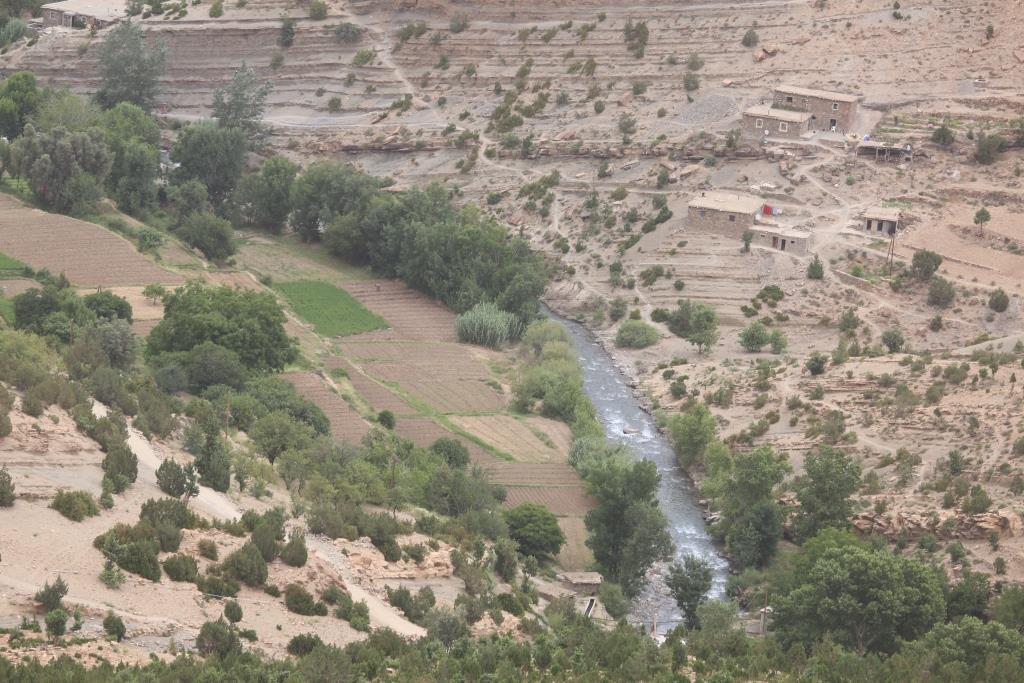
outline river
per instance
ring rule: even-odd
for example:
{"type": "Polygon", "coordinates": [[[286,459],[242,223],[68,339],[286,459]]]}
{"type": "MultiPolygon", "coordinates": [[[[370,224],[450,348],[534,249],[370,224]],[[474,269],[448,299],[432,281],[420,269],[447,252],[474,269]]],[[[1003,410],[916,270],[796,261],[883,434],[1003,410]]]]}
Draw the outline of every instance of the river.
{"type": "MultiPolygon", "coordinates": [[[[717,552],[707,531],[692,483],[679,466],[667,438],[658,431],[654,418],[642,409],[623,375],[615,366],[607,352],[596,342],[590,332],[580,324],[548,312],[554,318],[566,326],[578,352],[585,390],[596,409],[598,419],[604,427],[609,439],[626,445],[635,457],[654,461],[661,475],[659,501],[668,521],[669,531],[675,544],[677,559],[689,554],[703,558],[711,565],[713,574],[712,597],[722,597],[728,575],[728,564],[717,552]]],[[[647,587],[634,603],[630,620],[650,626],[656,617],[659,634],[679,624],[681,615],[663,580],[667,567],[659,565],[652,569],[647,587]]]]}

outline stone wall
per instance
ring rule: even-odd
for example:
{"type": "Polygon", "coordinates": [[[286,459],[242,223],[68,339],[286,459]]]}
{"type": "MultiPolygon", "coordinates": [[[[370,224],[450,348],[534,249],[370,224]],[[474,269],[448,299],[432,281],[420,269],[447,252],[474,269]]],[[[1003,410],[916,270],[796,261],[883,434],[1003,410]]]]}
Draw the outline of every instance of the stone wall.
{"type": "Polygon", "coordinates": [[[759,139],[764,137],[764,130],[768,129],[770,137],[775,138],[797,139],[808,130],[806,123],[783,122],[773,118],[744,114],[741,129],[743,137],[749,139],[759,139]],[[762,127],[758,129],[757,124],[760,119],[762,127]]]}
{"type": "Polygon", "coordinates": [[[856,118],[857,108],[857,102],[835,102],[829,99],[788,94],[776,91],[774,95],[773,107],[777,107],[809,112],[815,117],[809,123],[809,130],[828,130],[830,119],[836,119],[839,132],[845,132],[850,130],[856,118]],[[787,101],[787,97],[792,97],[792,102],[787,101]]]}
{"type": "Polygon", "coordinates": [[[741,239],[744,230],[752,228],[754,224],[754,219],[753,215],[695,208],[688,208],[686,227],[693,230],[718,234],[737,239],[741,239]]]}

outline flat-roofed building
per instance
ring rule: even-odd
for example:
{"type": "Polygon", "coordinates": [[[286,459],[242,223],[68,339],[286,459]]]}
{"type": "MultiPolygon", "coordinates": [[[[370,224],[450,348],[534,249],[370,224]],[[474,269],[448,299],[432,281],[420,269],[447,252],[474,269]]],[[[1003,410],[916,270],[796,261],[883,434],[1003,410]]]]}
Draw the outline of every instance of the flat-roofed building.
{"type": "Polygon", "coordinates": [[[811,235],[809,233],[779,226],[759,224],[753,228],[754,236],[752,241],[755,245],[801,255],[807,255],[811,235]]]}
{"type": "Polygon", "coordinates": [[[851,130],[856,120],[858,108],[859,96],[837,92],[805,88],[797,86],[784,85],[774,88],[772,107],[811,113],[810,130],[834,130],[838,132],[847,132],[851,130]]]}
{"type": "Polygon", "coordinates": [[[865,211],[864,218],[863,227],[867,233],[878,235],[894,235],[900,228],[901,211],[897,208],[877,207],[872,207],[865,211]]]}
{"type": "Polygon", "coordinates": [[[702,192],[700,196],[694,198],[688,203],[687,224],[693,227],[739,239],[745,230],[753,228],[765,202],[754,196],[723,192],[702,192]]]}
{"type": "Polygon", "coordinates": [[[799,138],[809,131],[809,124],[812,114],[804,112],[776,108],[765,105],[757,105],[743,112],[742,129],[743,136],[749,139],[769,137],[794,139],[799,138]]]}
{"type": "Polygon", "coordinates": [[[47,4],[41,6],[44,27],[59,26],[75,28],[81,28],[100,29],[115,23],[127,17],[125,2],[114,0],[66,0],[47,4]]]}

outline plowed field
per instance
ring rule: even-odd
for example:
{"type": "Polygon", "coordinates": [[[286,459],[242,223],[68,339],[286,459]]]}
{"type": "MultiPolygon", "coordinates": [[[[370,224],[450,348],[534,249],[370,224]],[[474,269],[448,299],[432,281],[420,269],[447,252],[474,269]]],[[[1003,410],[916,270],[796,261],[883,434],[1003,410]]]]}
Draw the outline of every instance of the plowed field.
{"type": "Polygon", "coordinates": [[[539,504],[547,508],[554,514],[561,517],[570,516],[579,516],[594,506],[595,501],[586,494],[585,488],[581,485],[567,487],[508,487],[505,505],[510,508],[528,502],[539,504]]]}
{"type": "Polygon", "coordinates": [[[370,425],[360,417],[358,413],[321,378],[314,373],[304,372],[282,374],[282,378],[293,384],[300,395],[312,401],[322,409],[330,421],[332,436],[336,442],[358,443],[370,429],[370,425]]]}
{"type": "Polygon", "coordinates": [[[544,425],[552,432],[569,431],[568,426],[541,418],[529,418],[520,420],[508,415],[495,415],[491,416],[458,416],[451,419],[460,427],[513,456],[517,461],[528,463],[564,462],[567,457],[568,444],[566,440],[560,438],[562,447],[549,436],[547,438],[551,445],[541,438],[537,433],[546,434],[538,428],[538,422],[551,422],[551,425],[544,425]]]}
{"type": "Polygon", "coordinates": [[[73,284],[86,287],[129,285],[141,285],[156,283],[172,285],[184,282],[184,277],[159,267],[138,252],[132,244],[123,238],[97,225],[57,214],[53,214],[32,208],[9,196],[0,194],[0,252],[18,259],[37,269],[45,268],[54,274],[64,273],[73,284]]]}
{"type": "Polygon", "coordinates": [[[367,333],[355,339],[393,339],[427,341],[456,341],[454,328],[455,314],[440,303],[398,281],[372,281],[366,282],[346,283],[345,288],[351,295],[372,311],[383,317],[391,325],[391,329],[367,333]]]}

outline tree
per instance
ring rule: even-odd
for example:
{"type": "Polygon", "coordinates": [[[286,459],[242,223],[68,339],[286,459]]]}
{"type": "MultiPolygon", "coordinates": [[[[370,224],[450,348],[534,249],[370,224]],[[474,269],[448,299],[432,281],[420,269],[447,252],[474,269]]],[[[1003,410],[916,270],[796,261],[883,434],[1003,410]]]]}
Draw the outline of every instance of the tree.
{"type": "Polygon", "coordinates": [[[809,645],[828,632],[838,644],[855,649],[858,653],[895,651],[900,639],[912,642],[944,619],[946,610],[940,579],[930,567],[917,561],[895,555],[886,550],[874,550],[853,546],[828,549],[808,570],[797,577],[796,587],[776,602],[774,620],[776,632],[786,646],[796,642],[809,645]]]}
{"type": "Polygon", "coordinates": [[[495,560],[494,565],[495,573],[505,582],[510,584],[515,580],[518,567],[516,542],[508,538],[501,538],[496,541],[494,545],[495,560]]]}
{"type": "Polygon", "coordinates": [[[739,517],[730,520],[725,537],[727,547],[737,568],[741,570],[749,567],[762,568],[775,554],[778,542],[782,536],[782,512],[773,500],[761,499],[745,510],[739,517]]]}
{"type": "Polygon", "coordinates": [[[656,329],[640,320],[626,320],[619,328],[616,335],[615,342],[616,346],[620,348],[631,348],[638,349],[645,348],[657,343],[659,336],[656,329]]]}
{"type": "Polygon", "coordinates": [[[1009,305],[1009,298],[1006,292],[1002,289],[998,288],[991,293],[988,300],[988,305],[991,310],[1000,313],[1006,311],[1009,305]]]}
{"type": "Polygon", "coordinates": [[[903,348],[905,341],[903,334],[900,330],[895,328],[886,330],[882,333],[881,339],[883,344],[888,349],[891,354],[899,351],[903,348]]]}
{"type": "MultiPolygon", "coordinates": [[[[16,497],[15,492],[15,487],[11,476],[6,467],[0,467],[0,507],[9,507],[13,506],[16,497]]],[[[0,417],[1,418],[7,418],[6,410],[0,417]]]]}
{"type": "Polygon", "coordinates": [[[158,82],[165,70],[168,53],[165,43],[159,42],[151,48],[145,44],[143,31],[138,24],[127,21],[118,24],[104,39],[99,49],[99,67],[102,83],[96,96],[103,108],[111,108],[120,102],[129,102],[138,106],[145,111],[150,111],[155,104],[158,91],[158,82]]]}
{"type": "Polygon", "coordinates": [[[778,329],[771,330],[769,337],[769,342],[772,353],[777,355],[785,352],[788,346],[788,341],[784,334],[778,329]]]}
{"type": "Polygon", "coordinates": [[[509,536],[517,543],[519,551],[523,554],[541,559],[557,555],[566,540],[555,516],[546,507],[533,503],[524,503],[504,512],[504,516],[509,532],[509,536]]]}
{"type": "Polygon", "coordinates": [[[945,308],[952,304],[955,298],[955,288],[951,282],[939,276],[934,276],[931,280],[929,287],[927,298],[927,303],[930,305],[945,308]]]}
{"type": "Polygon", "coordinates": [[[60,127],[46,133],[39,133],[29,124],[11,147],[11,163],[13,171],[27,181],[37,201],[45,207],[63,212],[69,212],[78,205],[79,210],[87,207],[89,202],[96,199],[97,186],[102,183],[110,169],[111,159],[102,134],[97,128],[84,132],[69,133],[60,127]]]}
{"type": "Polygon", "coordinates": [[[196,640],[196,648],[200,655],[205,657],[215,655],[222,659],[241,652],[241,644],[235,630],[226,622],[222,619],[205,622],[202,626],[196,640]]]}
{"type": "Polygon", "coordinates": [[[382,182],[377,179],[361,173],[352,167],[328,162],[319,162],[312,164],[293,184],[291,202],[293,208],[292,225],[305,242],[321,240],[322,233],[340,217],[349,216],[358,217],[367,211],[382,182]]]}
{"type": "Polygon", "coordinates": [[[37,131],[47,132],[59,127],[71,132],[78,132],[85,131],[97,125],[100,119],[101,110],[93,101],[76,95],[68,90],[43,90],[41,94],[41,100],[36,112],[30,116],[31,122],[37,131]]]}
{"type": "Polygon", "coordinates": [[[1001,593],[994,603],[992,609],[993,619],[1010,629],[1019,632],[1024,632],[1024,587],[1017,585],[1005,586],[1001,593]]]}
{"type": "Polygon", "coordinates": [[[230,222],[211,213],[192,213],[177,232],[180,237],[188,244],[200,250],[210,261],[221,262],[234,254],[236,250],[233,238],[233,229],[230,222]]]}
{"type": "Polygon", "coordinates": [[[247,147],[245,134],[241,129],[220,127],[214,122],[193,123],[182,131],[171,152],[171,157],[181,165],[173,173],[178,182],[194,179],[203,183],[214,206],[219,207],[229,198],[243,172],[247,147]]]}
{"type": "Polygon", "coordinates": [[[749,229],[745,229],[741,236],[741,240],[743,244],[742,249],[743,253],[749,253],[750,249],[750,246],[754,236],[754,232],[749,229]]]}
{"type": "Polygon", "coordinates": [[[171,207],[169,212],[174,219],[173,228],[180,228],[190,216],[200,213],[205,212],[209,209],[209,198],[207,188],[200,180],[191,179],[177,185],[170,187],[167,194],[171,207]]]}
{"type": "Polygon", "coordinates": [[[235,624],[241,621],[243,617],[243,611],[239,603],[235,600],[230,600],[225,602],[223,613],[225,617],[230,623],[235,624]]]}
{"type": "Polygon", "coordinates": [[[442,457],[449,466],[453,468],[460,469],[466,468],[470,461],[470,455],[466,446],[460,441],[456,439],[447,437],[441,437],[431,444],[429,450],[434,453],[442,457]]]}
{"type": "Polygon", "coordinates": [[[304,534],[297,530],[293,530],[289,537],[288,542],[284,544],[281,550],[280,555],[281,560],[287,565],[295,567],[301,567],[305,565],[308,558],[308,552],[306,547],[304,534]]]}
{"type": "Polygon", "coordinates": [[[985,623],[976,617],[968,616],[954,623],[938,624],[921,639],[906,644],[902,652],[894,658],[898,661],[904,659],[911,663],[909,668],[918,676],[923,676],[934,680],[1007,681],[1020,680],[1024,673],[1020,654],[1024,648],[1024,637],[996,622],[985,623]]]}
{"type": "Polygon", "coordinates": [[[292,188],[297,174],[298,167],[283,156],[275,155],[265,162],[258,173],[248,175],[241,179],[236,190],[233,201],[240,222],[276,233],[283,231],[292,208],[291,199],[292,188]]]}
{"type": "Polygon", "coordinates": [[[131,323],[133,318],[131,305],[127,300],[114,294],[108,290],[102,290],[81,298],[84,306],[93,312],[98,319],[104,320],[121,319],[131,323]]]}
{"type": "Polygon", "coordinates": [[[683,413],[670,417],[667,426],[670,439],[681,467],[686,470],[695,465],[703,465],[705,449],[716,438],[718,424],[705,403],[697,403],[683,413]]]}
{"type": "Polygon", "coordinates": [[[824,269],[823,264],[818,255],[816,253],[813,259],[808,266],[806,275],[809,279],[822,280],[824,277],[824,269]]]}
{"type": "Polygon", "coordinates": [[[749,352],[760,352],[764,346],[770,342],[770,334],[768,328],[760,322],[755,321],[741,330],[739,334],[739,340],[742,347],[749,352]]]}
{"type": "Polygon", "coordinates": [[[106,634],[117,642],[121,642],[126,634],[126,628],[121,618],[115,615],[112,611],[108,611],[102,622],[103,627],[106,634]]]}
{"type": "Polygon", "coordinates": [[[975,155],[975,159],[981,164],[986,165],[994,163],[999,157],[1006,145],[1006,140],[997,134],[991,134],[981,133],[977,136],[975,155]]]}
{"type": "Polygon", "coordinates": [[[379,412],[377,418],[379,424],[386,429],[393,430],[396,424],[396,419],[392,411],[386,409],[379,412]]]}
{"type": "Polygon", "coordinates": [[[284,330],[285,316],[279,305],[271,294],[226,287],[209,287],[197,281],[191,281],[167,296],[164,305],[164,318],[151,332],[147,340],[147,353],[153,356],[168,351],[189,351],[203,342],[210,341],[235,352],[248,369],[258,372],[280,371],[297,357],[295,345],[284,330]]]}
{"type": "Polygon", "coordinates": [[[630,461],[623,456],[612,456],[594,465],[589,469],[586,481],[588,489],[598,502],[597,506],[586,514],[585,523],[590,535],[586,542],[593,552],[602,574],[620,585],[628,596],[636,596],[642,587],[647,571],[655,562],[669,557],[672,550],[672,542],[667,530],[667,520],[658,505],[656,496],[660,478],[656,465],[650,461],[630,461]]]}
{"type": "Polygon", "coordinates": [[[955,136],[951,128],[947,124],[945,121],[938,128],[934,130],[931,136],[931,141],[942,146],[947,147],[951,146],[955,140],[955,136]]]}
{"type": "Polygon", "coordinates": [[[805,366],[812,376],[816,376],[824,373],[826,369],[828,361],[828,356],[820,352],[813,352],[808,358],[805,364],[805,366]]]}
{"type": "Polygon", "coordinates": [[[156,472],[157,483],[160,490],[170,496],[177,498],[181,498],[184,494],[186,490],[186,479],[184,469],[176,462],[170,458],[166,458],[161,463],[156,472]]]}
{"type": "Polygon", "coordinates": [[[153,205],[156,199],[156,181],[160,171],[158,146],[160,141],[159,127],[154,119],[137,105],[126,102],[120,102],[100,116],[99,124],[104,132],[106,143],[112,155],[111,171],[107,178],[107,188],[123,211],[135,215],[153,205]]]}
{"type": "Polygon", "coordinates": [[[946,596],[947,610],[947,620],[954,621],[965,616],[980,618],[986,618],[991,588],[988,576],[982,573],[964,569],[959,581],[950,586],[946,596]]]}
{"type": "Polygon", "coordinates": [[[846,528],[853,511],[852,495],[860,484],[861,468],[851,457],[841,450],[824,445],[806,456],[804,464],[805,474],[796,484],[796,495],[800,505],[797,517],[797,526],[802,537],[809,538],[817,534],[821,529],[829,527],[846,528]]]}
{"type": "Polygon", "coordinates": [[[113,483],[115,493],[119,493],[126,489],[128,485],[136,481],[138,472],[138,458],[124,441],[110,447],[101,464],[106,477],[113,483]]]}
{"type": "Polygon", "coordinates": [[[50,637],[55,639],[65,634],[68,615],[66,611],[61,608],[57,608],[48,612],[45,617],[45,626],[47,633],[50,637]]]}
{"type": "Polygon", "coordinates": [[[232,577],[251,587],[257,587],[264,584],[268,576],[267,562],[256,545],[252,541],[247,543],[226,557],[223,563],[223,568],[232,577]]]}
{"type": "Polygon", "coordinates": [[[12,140],[22,134],[22,130],[41,105],[42,95],[38,88],[35,76],[31,72],[24,71],[13,74],[0,83],[0,136],[6,137],[12,140]]]}
{"type": "Polygon", "coordinates": [[[673,563],[670,568],[666,584],[683,615],[687,628],[693,629],[699,626],[697,618],[697,608],[707,599],[707,595],[712,585],[712,574],[710,565],[707,561],[688,553],[683,559],[683,563],[673,563]]]}
{"type": "Polygon", "coordinates": [[[718,340],[718,319],[714,310],[707,306],[686,299],[679,301],[676,309],[669,314],[667,325],[671,332],[695,345],[702,352],[707,351],[718,340]]]}
{"type": "Polygon", "coordinates": [[[923,280],[928,280],[937,271],[943,260],[942,256],[934,252],[927,250],[917,250],[912,258],[911,269],[916,278],[923,280]]]}
{"type": "Polygon", "coordinates": [[[239,129],[244,132],[252,149],[261,148],[269,132],[262,122],[266,99],[273,88],[272,82],[261,80],[253,69],[244,62],[234,74],[230,84],[215,91],[212,106],[212,116],[222,127],[239,129]]]}
{"type": "Polygon", "coordinates": [[[59,575],[52,585],[47,581],[42,588],[34,595],[34,601],[40,604],[47,613],[62,607],[62,599],[67,595],[69,588],[59,575]]]}
{"type": "Polygon", "coordinates": [[[427,628],[427,634],[429,638],[440,642],[446,651],[450,651],[455,642],[468,635],[468,628],[465,620],[459,613],[447,608],[437,608],[430,613],[427,628]]]}
{"type": "Polygon", "coordinates": [[[985,223],[989,222],[991,219],[991,215],[987,208],[983,207],[977,210],[974,216],[974,224],[983,229],[985,223]]]}

